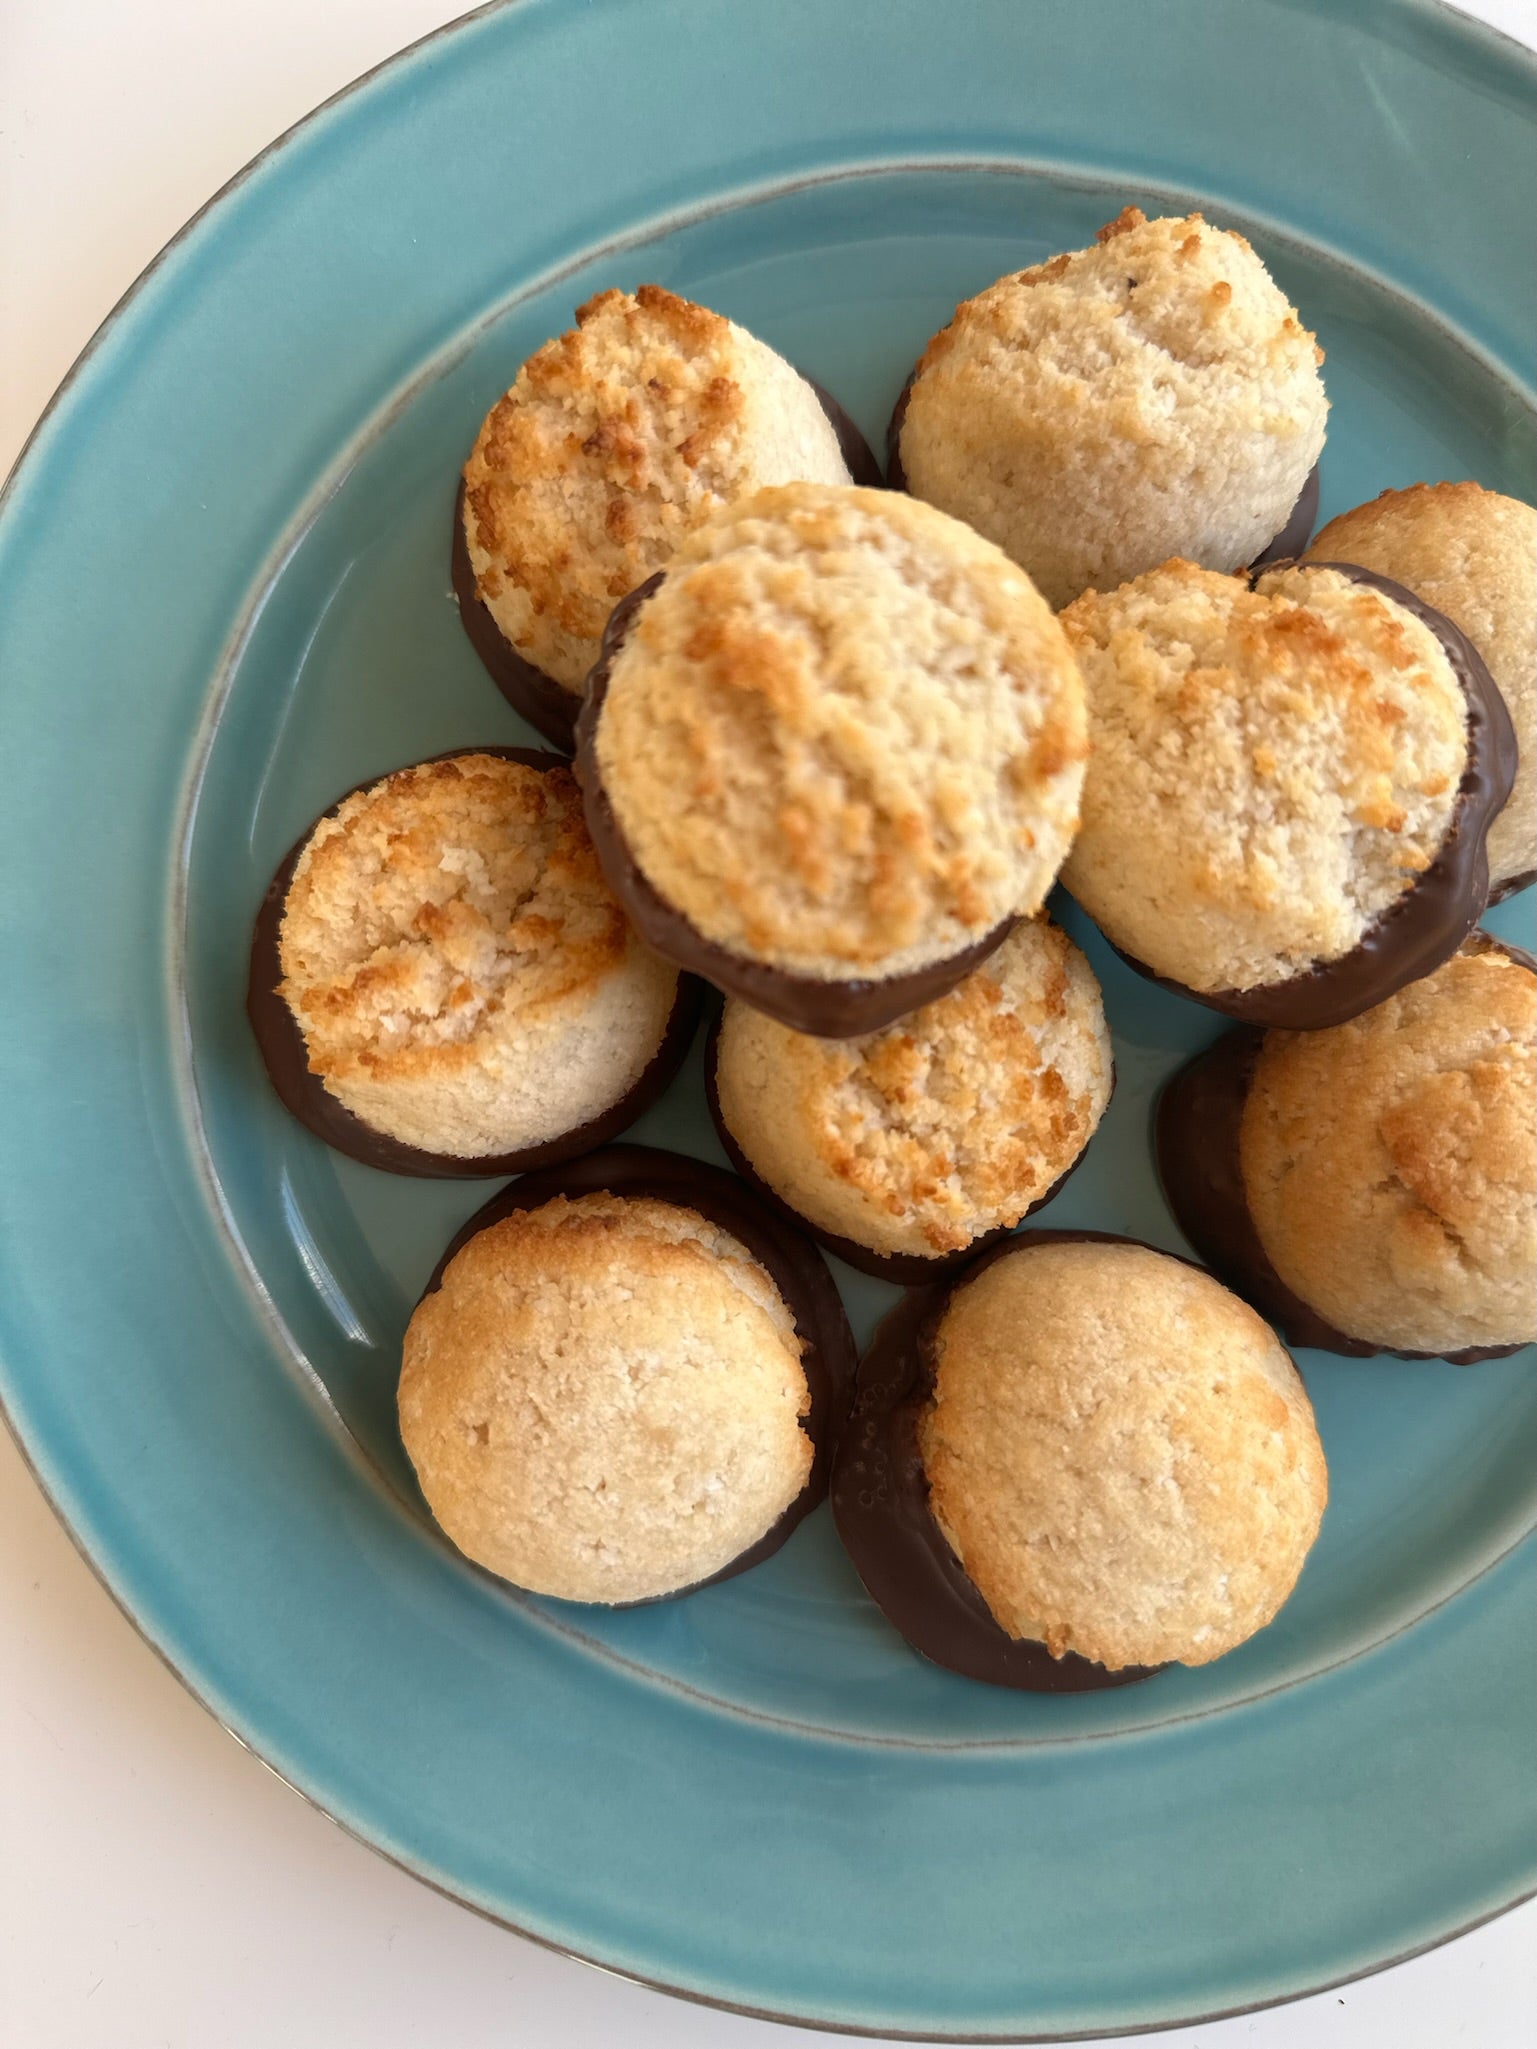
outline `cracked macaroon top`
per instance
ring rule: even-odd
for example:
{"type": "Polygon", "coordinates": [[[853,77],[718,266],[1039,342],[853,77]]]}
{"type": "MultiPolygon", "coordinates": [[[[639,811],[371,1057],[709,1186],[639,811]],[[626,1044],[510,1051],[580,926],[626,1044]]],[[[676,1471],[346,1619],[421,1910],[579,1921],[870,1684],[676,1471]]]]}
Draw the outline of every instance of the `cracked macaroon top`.
{"type": "Polygon", "coordinates": [[[632,294],[608,289],[577,309],[577,326],[538,349],[487,417],[465,469],[464,531],[478,592],[506,639],[527,660],[576,694],[596,657],[603,627],[616,602],[666,564],[681,539],[716,506],[762,486],[805,478],[832,483],[849,481],[837,438],[812,387],[771,348],[723,317],[652,284],[632,294]]]}
{"type": "Polygon", "coordinates": [[[1388,1348],[1436,1353],[1537,1340],[1537,976],[1477,934],[1449,962],[1347,1024],[1312,1033],[1267,1032],[1248,1091],[1240,1131],[1240,1156],[1249,1209],[1265,1252],[1286,1286],[1347,1335],[1388,1348]]]}
{"type": "Polygon", "coordinates": [[[813,1448],[801,1422],[811,1403],[793,1317],[769,1275],[732,1235],[683,1205],[599,1193],[513,1213],[470,1239],[414,1313],[406,1335],[398,1401],[402,1437],[433,1515],[457,1548],[488,1569],[533,1592],[581,1602],[630,1602],[677,1592],[726,1568],[770,1530],[807,1483],[813,1448]]]}
{"type": "Polygon", "coordinates": [[[1442,482],[1389,491],[1331,521],[1311,543],[1309,557],[1353,562],[1399,582],[1460,627],[1482,655],[1510,711],[1521,752],[1512,794],[1488,833],[1491,884],[1497,888],[1537,869],[1537,508],[1470,482],[1442,482]]]}
{"type": "Polygon", "coordinates": [[[917,1432],[935,1519],[995,1618],[1010,1635],[1044,1642],[1056,1657],[1071,1651],[1111,1666],[1210,1662],[1271,1620],[1291,1591],[1319,1527],[1328,1489],[1324,1459],[1307,1394],[1289,1356],[1263,1319],[1203,1271],[1139,1245],[1089,1242],[1030,1245],[1029,1236],[955,1291],[937,1326],[933,1396],[917,1432]]]}
{"type": "Polygon", "coordinates": [[[954,990],[883,1031],[850,1040],[824,1040],[794,1032],[735,1000],[728,1002],[718,1040],[716,1082],[722,1118],[759,1176],[794,1210],[820,1228],[884,1254],[943,1256],[1021,1218],[1077,1160],[1103,1114],[1112,1085],[1112,1052],[1097,982],[1083,954],[1045,916],[1023,923],[954,990]]]}
{"type": "Polygon", "coordinates": [[[1110,588],[1176,554],[1223,571],[1251,562],[1283,526],[1324,443],[1328,404],[1319,374],[1322,353],[1245,238],[1192,216],[1150,220],[1130,206],[1090,246],[1005,277],[962,305],[924,352],[908,397],[899,448],[909,490],[967,521],[1026,568],[1055,607],[1090,587],[1110,588]]]}
{"type": "Polygon", "coordinates": [[[280,927],[281,992],[303,1033],[311,1071],[344,1106],[378,1131],[428,1152],[474,1158],[538,1145],[586,1123],[626,1095],[658,1052],[677,994],[677,973],[643,947],[609,892],[587,834],[574,777],[563,765],[543,771],[490,755],[469,753],[397,772],[352,795],[315,827],[296,864],[280,927]]]}
{"type": "Polygon", "coordinates": [[[1468,751],[1466,698],[1442,645],[1425,623],[1385,595],[1321,567],[1268,571],[1251,592],[1246,581],[1174,561],[1108,594],[1087,593],[1061,616],[1086,676],[1093,752],[1083,795],[1083,826],[1062,879],[1114,944],[1156,973],[1198,992],[1239,991],[1284,981],[1348,953],[1436,858],[1452,821],[1468,751]]]}
{"type": "Polygon", "coordinates": [[[933,508],[896,493],[805,484],[764,491],[719,512],[690,536],[615,655],[596,733],[596,763],[620,833],[646,881],[705,939],[739,956],[828,981],[889,977],[950,958],[1044,901],[1076,828],[1086,746],[1082,681],[1061,629],[1028,578],[989,543],[933,508]]]}

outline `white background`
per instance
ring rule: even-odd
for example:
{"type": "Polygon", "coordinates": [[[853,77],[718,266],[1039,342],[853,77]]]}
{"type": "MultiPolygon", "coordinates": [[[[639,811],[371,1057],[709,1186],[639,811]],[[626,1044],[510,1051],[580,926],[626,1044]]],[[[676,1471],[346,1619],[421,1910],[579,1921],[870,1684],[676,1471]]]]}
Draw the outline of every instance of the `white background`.
{"type": "MultiPolygon", "coordinates": [[[[614,2044],[641,2049],[787,2049],[815,2038],[660,1998],[538,1949],[437,1896],[341,1834],[218,1730],[143,1644],[93,1580],[0,1431],[0,2049],[381,2049],[614,2044]]],[[[0,468],[5,466],[95,325],[184,218],[276,134],[354,76],[454,13],[442,0],[0,0],[0,468]]],[[[1151,2038],[1172,2049],[1510,2049],[1536,2040],[1537,1903],[1380,1977],[1281,2010],[1151,2038]]],[[[1537,0],[1487,0],[1467,10],[1537,43],[1537,0]]]]}

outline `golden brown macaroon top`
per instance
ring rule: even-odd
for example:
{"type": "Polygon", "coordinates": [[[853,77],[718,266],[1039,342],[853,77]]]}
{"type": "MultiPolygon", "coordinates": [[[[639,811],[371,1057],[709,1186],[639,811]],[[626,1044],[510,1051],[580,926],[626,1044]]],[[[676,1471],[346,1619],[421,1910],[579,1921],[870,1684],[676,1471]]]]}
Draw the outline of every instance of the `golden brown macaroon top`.
{"type": "Polygon", "coordinates": [[[725,1568],[769,1531],[804,1488],[813,1452],[801,1422],[811,1405],[793,1318],[769,1275],[732,1235],[686,1207],[649,1199],[598,1194],[514,1213],[474,1236],[449,1264],[439,1289],[421,1302],[407,1331],[399,1398],[402,1436],[435,1517],[464,1554],[521,1586],[562,1599],[629,1602],[677,1591],[725,1568]]]}
{"type": "Polygon", "coordinates": [[[1521,752],[1512,795],[1489,832],[1490,881],[1497,886],[1537,869],[1537,508],[1466,481],[1420,484],[1389,492],[1328,522],[1307,551],[1310,559],[1351,561],[1400,582],[1459,626],[1481,653],[1510,710],[1521,752]]]}
{"type": "Polygon", "coordinates": [[[404,770],[347,798],[312,834],[294,871],[281,928],[282,992],[304,1031],[313,1071],[325,1078],[472,1064],[478,1037],[502,1006],[532,1012],[577,1001],[624,960],[629,927],[604,881],[585,828],[576,780],[564,766],[543,772],[493,756],[469,754],[404,770]]]}
{"type": "Polygon", "coordinates": [[[1388,1348],[1431,1352],[1521,1343],[1537,1338],[1537,977],[1479,934],[1443,967],[1347,1024],[1314,1033],[1267,1032],[1245,1105],[1239,1149],[1250,1210],[1266,1252],[1286,1285],[1347,1335],[1388,1348]]]}
{"type": "Polygon", "coordinates": [[[1039,908],[1075,829],[1086,742],[1082,684],[1062,631],[1027,577],[987,542],[932,508],[895,493],[799,484],[761,492],[718,513],[688,538],[616,656],[595,743],[598,765],[622,835],[646,878],[707,939],[739,955],[826,980],[895,975],[963,951],[1010,917],[1039,908]]]}
{"type": "Polygon", "coordinates": [[[764,484],[806,477],[848,481],[837,439],[812,388],[775,352],[729,320],[653,284],[632,294],[605,290],[578,309],[576,327],[539,348],[486,419],[465,469],[465,533],[479,594],[514,647],[563,686],[578,691],[596,655],[603,626],[615,603],[666,563],[681,538],[715,505],[764,484]]]}
{"type": "Polygon", "coordinates": [[[1027,569],[1053,604],[1063,605],[1089,586],[1108,588],[1178,553],[1224,571],[1253,559],[1283,525],[1323,444],[1328,405],[1318,373],[1322,352],[1245,238],[1192,216],[1150,220],[1130,206],[1085,249],[1064,253],[996,282],[963,304],[925,350],[909,393],[899,446],[910,489],[977,527],[1027,569]]]}
{"type": "Polygon", "coordinates": [[[723,1117],[755,1169],[789,1205],[821,1228],[883,1252],[933,1256],[960,1249],[999,1226],[1015,1224],[1078,1158],[1104,1111],[1112,1084],[1112,1054],[1097,983],[1083,955],[1045,916],[1023,924],[953,991],[881,1032],[849,1040],[822,1040],[798,1034],[734,1001],[728,1004],[719,1044],[717,1083],[723,1117]]]}
{"type": "Polygon", "coordinates": [[[934,1397],[919,1422],[919,1442],[937,1522],[999,1624],[1014,1637],[1043,1641],[1057,1657],[1073,1651],[1112,1667],[1173,1661],[1201,1665],[1233,1648],[1270,1620],[1290,1593],[1318,1529],[1327,1496],[1327,1474],[1310,1404],[1291,1360],[1265,1322],[1209,1275],[1136,1244],[1061,1243],[1031,1246],[1029,1239],[957,1289],[937,1329],[934,1397]]]}
{"type": "Polygon", "coordinates": [[[1083,796],[1083,827],[1062,879],[1115,944],[1160,974],[1198,991],[1242,990],[1287,979],[1348,952],[1437,856],[1451,822],[1467,757],[1467,700],[1440,642],[1420,619],[1379,592],[1323,568],[1281,568],[1248,584],[1176,560],[1108,594],[1087,593],[1061,616],[1087,680],[1093,753],[1083,796]]]}

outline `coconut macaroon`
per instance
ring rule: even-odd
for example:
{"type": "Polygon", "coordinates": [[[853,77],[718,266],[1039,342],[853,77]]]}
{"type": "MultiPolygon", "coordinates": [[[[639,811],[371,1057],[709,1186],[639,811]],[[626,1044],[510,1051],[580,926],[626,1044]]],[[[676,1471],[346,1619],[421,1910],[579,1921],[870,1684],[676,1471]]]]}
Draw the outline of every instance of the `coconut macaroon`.
{"type": "Polygon", "coordinates": [[[1045,916],[1020,924],[988,960],[946,995],[879,1033],[842,1041],[803,1036],[736,1000],[728,1002],[719,1028],[711,1084],[723,1137],[742,1168],[844,1258],[892,1278],[920,1279],[1037,1208],[1075,1165],[1109,1102],[1114,1062],[1098,984],[1083,954],[1045,916]]]}
{"type": "Polygon", "coordinates": [[[1324,567],[1281,567],[1250,583],[1174,561],[1108,594],[1087,593],[1061,616],[1088,684],[1093,752],[1083,797],[1083,826],[1062,877],[1077,899],[1134,964],[1212,1005],[1261,1023],[1327,1025],[1368,1007],[1404,979],[1439,965],[1473,926],[1487,890],[1482,840],[1507,787],[1511,764],[1485,744],[1503,709],[1484,672],[1476,708],[1474,673],[1427,618],[1372,584],[1324,567]]]}
{"type": "Polygon", "coordinates": [[[1416,982],[1349,1024],[1318,1033],[1266,1032],[1253,1067],[1239,1127],[1239,1155],[1247,1208],[1265,1255],[1286,1288],[1344,1336],[1372,1348],[1439,1356],[1513,1348],[1537,1339],[1537,977],[1529,961],[1479,936],[1434,975],[1416,982]]]}
{"type": "Polygon", "coordinates": [[[1537,878],[1537,508],[1470,482],[1442,482],[1389,491],[1329,522],[1308,551],[1313,559],[1355,562],[1403,584],[1462,629],[1481,654],[1508,707],[1522,750],[1512,795],[1489,832],[1488,847],[1492,897],[1496,900],[1537,878]]]}
{"type": "Polygon", "coordinates": [[[617,616],[582,712],[578,759],[594,840],[616,894],[656,948],[796,1028],[838,1037],[878,1028],[949,989],[1047,895],[1076,829],[1087,742],[1082,680],[1061,628],[1027,577],[992,545],[933,508],[889,492],[799,484],[762,492],[716,514],[685,541],[657,589],[617,616]]]}
{"type": "Polygon", "coordinates": [[[603,880],[583,819],[574,776],[556,757],[472,752],[402,770],[349,795],[312,830],[269,895],[267,917],[276,920],[275,956],[265,977],[253,967],[253,1013],[273,1077],[291,1107],[333,1144],[401,1171],[509,1171],[560,1144],[589,1145],[636,1116],[684,1049],[676,1028],[690,991],[636,936],[603,880]],[[300,1035],[302,1059],[285,1065],[273,1017],[300,1035]],[[277,1000],[258,1011],[275,983],[277,1000]]]}
{"type": "Polygon", "coordinates": [[[689,1207],[653,1199],[598,1192],[513,1212],[469,1237],[417,1308],[406,1333],[398,1403],[402,1438],[433,1516],[467,1557],[526,1590],[574,1601],[620,1605],[675,1594],[723,1573],[761,1542],[805,1490],[814,1452],[802,1423],[811,1403],[794,1316],[768,1272],[733,1235],[689,1207]]]}
{"type": "Polygon", "coordinates": [[[1130,206],[1086,248],[1007,276],[966,302],[927,347],[892,424],[893,481],[971,524],[1026,568],[1051,603],[1060,608],[1088,587],[1110,588],[1176,555],[1220,571],[1251,563],[1287,523],[1324,445],[1328,404],[1319,374],[1322,353],[1245,238],[1192,216],[1149,220],[1130,206]]]}
{"type": "MultiPolygon", "coordinates": [[[[536,672],[532,695],[513,699],[552,739],[569,741],[570,725],[605,622],[615,603],[665,564],[683,538],[714,508],[765,485],[806,479],[845,484],[851,475],[820,394],[780,356],[737,324],[652,284],[633,293],[606,290],[577,310],[577,326],[538,349],[488,415],[465,467],[459,517],[473,588],[459,595],[483,607],[501,641],[536,672]]],[[[466,616],[479,647],[485,621],[466,616]]],[[[492,671],[505,689],[513,682],[498,665],[492,671]]]]}
{"type": "Polygon", "coordinates": [[[918,1651],[951,1668],[994,1683],[1055,1692],[1123,1682],[1168,1662],[1203,1665],[1239,1645],[1271,1620],[1290,1594],[1319,1528],[1328,1493],[1325,1461],[1307,1394],[1288,1354],[1259,1315],[1205,1272],[1131,1240],[1028,1231],[981,1257],[951,1287],[911,1296],[887,1317],[861,1366],[853,1428],[843,1441],[832,1494],[840,1534],[873,1597],[918,1651]]]}

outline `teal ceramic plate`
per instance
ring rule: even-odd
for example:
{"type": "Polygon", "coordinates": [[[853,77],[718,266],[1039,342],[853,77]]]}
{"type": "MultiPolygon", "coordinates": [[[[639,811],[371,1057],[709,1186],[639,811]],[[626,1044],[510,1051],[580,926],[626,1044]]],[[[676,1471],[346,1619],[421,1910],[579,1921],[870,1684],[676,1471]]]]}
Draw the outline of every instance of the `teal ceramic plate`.
{"type": "MultiPolygon", "coordinates": [[[[822,1510],[767,1567],[678,1604],[609,1616],[523,1598],[466,1568],[426,1527],[390,1423],[397,1343],[437,1249],[487,1189],[392,1180],[329,1154],[283,1116],[265,1086],[240,1007],[247,925],[276,857],[328,799],[365,776],[451,746],[524,737],[464,642],[448,590],[447,537],[456,470],[483,412],[525,355],[598,286],[655,279],[738,317],[835,391],[876,437],[914,351],[965,292],[1091,233],[1125,203],[1204,208],[1248,232],[1326,343],[1332,412],[1324,511],[1421,477],[1465,476],[1534,496],[1527,216],[1534,65],[1511,46],[1425,4],[1138,0],[653,0],[648,6],[529,0],[472,17],[383,68],[270,150],[171,246],[98,336],[33,440],[0,516],[4,1164],[0,1187],[0,1317],[6,1405],[47,1489],[121,1603],[223,1722],[341,1822],[429,1881],[544,1941],[692,1996],[831,2026],[978,2038],[1110,2032],[1268,2002],[1381,1965],[1505,1907],[1531,1884],[1532,1358],[1476,1368],[1302,1357],[1333,1467],[1333,1504],[1297,1594],[1270,1630],[1215,1666],[1096,1696],[1031,1699],[971,1685],[917,1662],[863,1597],[822,1510]]],[[[1179,1242],[1155,1189],[1145,1133],[1150,1092],[1216,1021],[1135,979],[1069,914],[1104,981],[1122,1077],[1112,1116],[1050,1218],[1179,1242]]],[[[692,1070],[636,1135],[715,1156],[692,1070]]],[[[844,1275],[862,1327],[888,1291],[844,1275]]],[[[1517,935],[1530,912],[1519,899],[1492,920],[1517,935]]]]}

